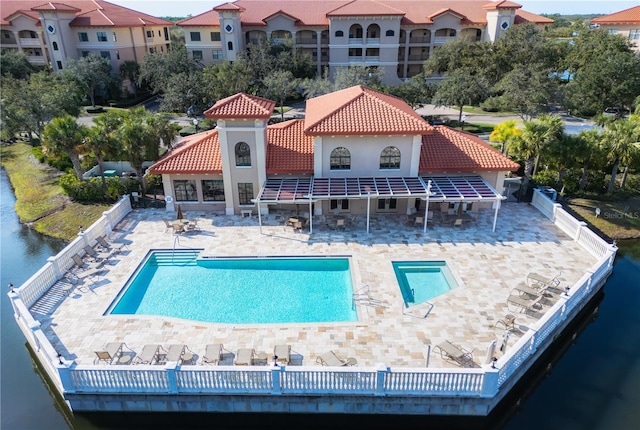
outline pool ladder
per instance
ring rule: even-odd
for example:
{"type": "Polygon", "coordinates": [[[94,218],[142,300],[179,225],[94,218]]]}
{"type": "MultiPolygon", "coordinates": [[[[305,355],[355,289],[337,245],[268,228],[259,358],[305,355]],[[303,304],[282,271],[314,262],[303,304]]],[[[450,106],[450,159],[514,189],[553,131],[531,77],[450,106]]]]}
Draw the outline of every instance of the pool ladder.
{"type": "Polygon", "coordinates": [[[354,292],[352,296],[352,308],[355,309],[356,304],[359,303],[366,305],[364,306],[381,307],[386,307],[385,302],[381,300],[372,298],[370,294],[370,290],[369,286],[365,284],[359,289],[354,292]]]}

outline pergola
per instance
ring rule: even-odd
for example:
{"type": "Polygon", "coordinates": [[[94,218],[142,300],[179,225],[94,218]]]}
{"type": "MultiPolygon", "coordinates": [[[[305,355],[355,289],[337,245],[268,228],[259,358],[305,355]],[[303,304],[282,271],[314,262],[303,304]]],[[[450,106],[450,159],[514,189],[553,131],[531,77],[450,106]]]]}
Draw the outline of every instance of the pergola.
{"type": "MultiPolygon", "coordinates": [[[[369,232],[370,210],[370,198],[408,198],[419,198],[426,201],[424,223],[424,232],[427,228],[427,214],[429,202],[465,202],[492,201],[496,202],[493,226],[493,232],[495,230],[500,202],[505,198],[480,176],[439,176],[437,177],[374,177],[340,178],[270,178],[266,180],[257,198],[253,200],[258,206],[263,203],[270,204],[309,204],[309,214],[312,215],[312,204],[317,201],[341,199],[367,199],[367,233],[369,232]]],[[[258,208],[259,223],[262,228],[261,212],[258,208]]],[[[313,232],[312,216],[310,216],[310,233],[313,232]]]]}

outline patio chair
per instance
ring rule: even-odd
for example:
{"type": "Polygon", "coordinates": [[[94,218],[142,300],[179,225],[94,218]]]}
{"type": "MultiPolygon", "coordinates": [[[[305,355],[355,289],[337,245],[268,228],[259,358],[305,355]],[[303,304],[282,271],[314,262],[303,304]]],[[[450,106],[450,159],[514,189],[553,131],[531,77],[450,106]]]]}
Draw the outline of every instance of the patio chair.
{"type": "Polygon", "coordinates": [[[222,360],[223,350],[223,344],[210,344],[206,346],[206,350],[202,360],[203,364],[212,364],[216,365],[222,360]]]}
{"type": "Polygon", "coordinates": [[[335,229],[344,229],[345,227],[345,220],[342,218],[337,218],[335,222],[335,229]]]}
{"type": "Polygon", "coordinates": [[[237,353],[234,362],[235,365],[244,365],[246,366],[254,364],[255,353],[255,349],[245,348],[240,348],[237,353]]]}
{"type": "Polygon", "coordinates": [[[106,252],[110,252],[117,253],[121,252],[124,247],[128,248],[126,244],[124,243],[108,242],[103,236],[99,236],[96,240],[99,246],[106,252]]]}
{"type": "Polygon", "coordinates": [[[96,262],[104,261],[108,261],[114,254],[114,252],[113,251],[109,252],[100,252],[88,245],[87,245],[83,248],[85,251],[86,255],[93,259],[96,262]]]}
{"type": "Polygon", "coordinates": [[[461,346],[456,345],[451,342],[447,340],[438,344],[434,347],[434,351],[439,351],[442,358],[448,361],[453,361],[462,366],[467,366],[473,363],[473,350],[468,350],[461,346]]]}
{"type": "Polygon", "coordinates": [[[497,320],[494,325],[495,328],[498,328],[499,324],[503,326],[505,330],[514,330],[515,328],[515,322],[516,318],[515,316],[511,314],[507,314],[504,318],[500,319],[497,320]]]}
{"type": "Polygon", "coordinates": [[[551,288],[558,289],[561,281],[560,279],[561,273],[554,277],[550,277],[542,275],[532,272],[527,275],[527,283],[532,287],[537,289],[541,291],[551,288]]]}
{"type": "Polygon", "coordinates": [[[90,262],[84,261],[80,255],[76,254],[72,256],[72,258],[76,267],[79,269],[97,269],[102,267],[103,265],[103,261],[94,262],[90,262]]]}
{"type": "Polygon", "coordinates": [[[452,225],[454,227],[458,227],[463,228],[463,219],[461,218],[456,218],[452,225]]]}
{"type": "Polygon", "coordinates": [[[193,354],[185,344],[172,344],[167,347],[166,362],[177,362],[181,364],[191,363],[193,359],[193,354]]]}
{"type": "Polygon", "coordinates": [[[338,367],[351,366],[357,366],[357,360],[353,357],[343,358],[338,356],[335,352],[331,350],[321,355],[316,358],[316,362],[324,366],[338,367]]]}
{"type": "Polygon", "coordinates": [[[290,357],[291,345],[276,345],[274,349],[274,362],[284,365],[288,365],[290,361],[290,357]]]}
{"type": "Polygon", "coordinates": [[[134,362],[136,364],[160,364],[161,350],[166,352],[162,346],[158,344],[148,344],[143,347],[142,351],[136,358],[134,362]]]}
{"type": "Polygon", "coordinates": [[[542,305],[540,302],[544,299],[544,295],[537,296],[530,298],[524,298],[520,295],[515,295],[511,294],[507,299],[507,306],[510,311],[518,311],[523,312],[532,311],[538,309],[542,309],[542,305]]]}
{"type": "Polygon", "coordinates": [[[111,343],[107,343],[105,349],[101,351],[94,351],[96,355],[96,359],[94,360],[94,364],[97,363],[104,362],[108,364],[112,364],[114,360],[117,360],[122,353],[124,343],[120,342],[115,342],[111,343]]]}
{"type": "Polygon", "coordinates": [[[414,225],[419,226],[423,226],[424,224],[424,216],[416,216],[414,221],[414,225]]]}

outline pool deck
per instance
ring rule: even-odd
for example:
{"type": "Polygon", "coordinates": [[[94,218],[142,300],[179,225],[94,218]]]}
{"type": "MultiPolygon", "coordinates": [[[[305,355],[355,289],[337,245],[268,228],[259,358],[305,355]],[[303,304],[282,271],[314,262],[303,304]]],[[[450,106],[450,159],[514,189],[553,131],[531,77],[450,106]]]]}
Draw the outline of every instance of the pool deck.
{"type": "MultiPolygon", "coordinates": [[[[429,367],[460,367],[427,347],[447,340],[473,351],[473,366],[482,366],[491,341],[497,339],[499,348],[504,334],[504,327],[494,328],[495,322],[510,313],[517,317],[508,344],[513,344],[527,326],[541,317],[539,312],[522,313],[508,309],[506,300],[515,285],[525,283],[529,271],[552,277],[561,273],[562,287],[573,285],[597,260],[533,207],[525,203],[507,203],[499,211],[496,231],[492,232],[493,210],[480,210],[472,224],[462,229],[438,225],[423,234],[422,228],[405,224],[405,216],[373,214],[370,234],[366,233],[365,216],[359,215],[357,225],[343,231],[331,229],[324,225],[314,225],[313,235],[284,226],[283,215],[264,215],[261,234],[257,217],[230,216],[199,211],[184,212],[186,219],[197,219],[200,230],[176,236],[165,228],[163,219],[170,220],[176,215],[161,209],[135,209],[118,224],[110,239],[127,243],[129,249],[115,256],[105,275],[92,285],[90,281],[66,294],[67,281],[58,281],[30,310],[58,352],[79,364],[93,364],[97,352],[111,342],[123,342],[138,355],[145,344],[186,344],[194,354],[194,362],[199,366],[207,344],[220,343],[224,345],[223,365],[232,364],[235,353],[242,348],[251,348],[267,354],[270,363],[275,344],[291,344],[291,365],[315,366],[317,356],[331,350],[344,357],[355,357],[358,366],[425,367],[429,360],[429,367]],[[355,263],[356,290],[368,285],[370,299],[358,299],[359,322],[244,325],[216,324],[162,317],[113,315],[103,316],[106,310],[150,249],[171,249],[204,248],[203,255],[220,256],[291,256],[350,255],[355,263]],[[399,260],[445,260],[462,285],[458,288],[431,300],[434,307],[425,319],[426,305],[406,309],[390,262],[399,260]]],[[[559,292],[544,298],[542,313],[558,299],[559,292]]],[[[274,300],[287,291],[274,291],[274,300]]]]}

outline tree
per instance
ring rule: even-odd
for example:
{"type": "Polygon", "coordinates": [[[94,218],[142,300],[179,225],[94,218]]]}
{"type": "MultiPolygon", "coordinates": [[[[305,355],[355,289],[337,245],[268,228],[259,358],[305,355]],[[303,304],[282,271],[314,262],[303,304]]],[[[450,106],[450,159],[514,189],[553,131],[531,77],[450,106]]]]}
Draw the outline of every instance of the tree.
{"type": "Polygon", "coordinates": [[[446,78],[439,82],[435,87],[435,93],[432,99],[433,103],[438,105],[459,106],[459,117],[458,121],[462,123],[463,106],[476,104],[485,98],[489,90],[489,85],[482,75],[469,73],[463,69],[457,71],[449,72],[446,78]]]}
{"type": "Polygon", "coordinates": [[[501,145],[501,152],[506,155],[508,154],[508,147],[515,139],[521,135],[521,131],[518,127],[518,124],[516,120],[507,120],[497,125],[490,134],[489,139],[492,142],[499,142],[501,145]]]}
{"type": "Polygon", "coordinates": [[[2,76],[9,76],[18,79],[27,79],[30,73],[34,72],[34,69],[29,62],[25,54],[19,51],[7,50],[3,49],[0,53],[0,72],[2,76]]]}
{"type": "Polygon", "coordinates": [[[603,29],[582,31],[575,39],[566,61],[568,70],[575,76],[566,86],[566,93],[567,105],[573,111],[579,112],[585,115],[591,115],[601,112],[608,106],[625,107],[630,107],[640,92],[640,57],[636,55],[629,49],[628,41],[616,35],[610,34],[603,29]]]}
{"type": "Polygon", "coordinates": [[[137,80],[140,74],[140,65],[134,61],[128,60],[120,65],[120,74],[121,78],[128,80],[132,89],[134,93],[134,97],[137,98],[138,84],[137,80]]]}
{"type": "Polygon", "coordinates": [[[411,106],[415,109],[426,101],[431,99],[432,95],[430,91],[430,87],[424,86],[424,78],[420,75],[403,82],[399,86],[390,87],[389,90],[392,94],[403,99],[411,106]]]}
{"type": "Polygon", "coordinates": [[[55,118],[45,126],[42,137],[42,141],[44,153],[59,157],[63,155],[68,155],[72,163],[77,179],[81,180],[83,173],[80,160],[80,155],[84,153],[84,144],[88,131],[87,127],[77,122],[75,117],[68,115],[55,118]]]}
{"type": "Polygon", "coordinates": [[[167,85],[162,95],[160,107],[161,111],[178,112],[186,112],[191,105],[199,112],[203,111],[209,101],[203,79],[203,72],[199,70],[193,70],[188,72],[181,72],[170,77],[167,85]]]}
{"type": "Polygon", "coordinates": [[[105,157],[109,155],[115,155],[118,151],[118,146],[117,131],[124,119],[124,114],[118,111],[111,110],[97,116],[94,120],[94,126],[90,128],[85,140],[85,144],[86,148],[92,151],[97,161],[102,179],[103,194],[106,196],[107,191],[106,180],[104,173],[104,165],[105,157]]]}
{"type": "Polygon", "coordinates": [[[283,70],[279,70],[266,77],[263,81],[266,87],[265,97],[274,100],[279,103],[281,114],[281,118],[284,122],[284,104],[286,100],[297,94],[297,79],[295,79],[290,71],[283,70]]]}
{"type": "Polygon", "coordinates": [[[209,100],[213,102],[230,96],[242,92],[246,93],[250,87],[251,79],[248,67],[245,63],[236,61],[237,62],[225,62],[217,64],[211,64],[204,69],[202,78],[204,87],[209,100]]]}
{"type": "Polygon", "coordinates": [[[360,85],[379,90],[383,89],[382,80],[385,72],[379,68],[359,65],[357,66],[350,66],[337,69],[334,78],[334,91],[351,87],[356,85],[360,85]]]}
{"type": "Polygon", "coordinates": [[[311,79],[303,79],[300,83],[300,87],[303,93],[303,97],[308,100],[309,99],[323,95],[328,94],[334,91],[334,85],[329,76],[328,70],[325,70],[324,75],[320,77],[318,77],[311,79]]]}
{"type": "Polygon", "coordinates": [[[92,106],[95,106],[95,94],[97,89],[107,87],[111,78],[111,66],[109,61],[105,58],[91,54],[77,60],[72,58],[68,59],[66,68],[62,71],[62,76],[74,81],[83,89],[90,100],[92,106]]]}
{"type": "Polygon", "coordinates": [[[620,119],[610,124],[602,133],[601,145],[609,160],[613,164],[610,181],[608,186],[607,193],[609,194],[613,193],[617,174],[620,164],[626,165],[621,186],[622,188],[626,182],[628,166],[638,155],[640,148],[640,122],[633,118],[628,119],[620,119]]]}
{"type": "Polygon", "coordinates": [[[146,84],[155,95],[166,91],[172,76],[182,73],[188,73],[195,70],[199,70],[200,66],[192,59],[188,57],[186,48],[183,46],[172,48],[165,53],[155,52],[146,54],[140,66],[140,72],[138,78],[138,84],[142,86],[146,84]]]}
{"type": "Polygon", "coordinates": [[[582,172],[579,183],[579,190],[584,191],[586,187],[588,174],[588,169],[592,161],[597,155],[601,138],[599,129],[595,128],[590,130],[586,130],[579,133],[578,137],[579,139],[575,142],[576,144],[573,149],[575,159],[582,164],[581,168],[582,172]]]}

